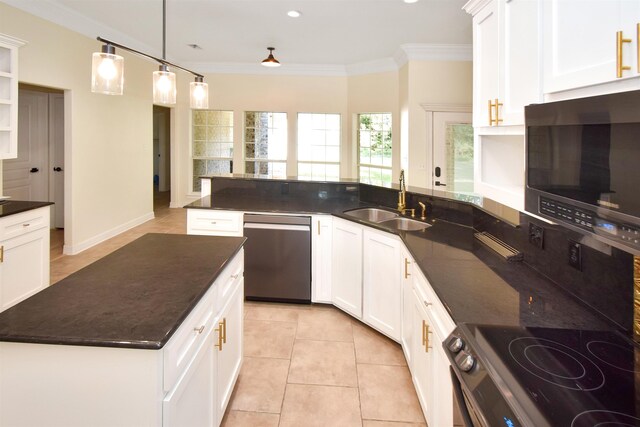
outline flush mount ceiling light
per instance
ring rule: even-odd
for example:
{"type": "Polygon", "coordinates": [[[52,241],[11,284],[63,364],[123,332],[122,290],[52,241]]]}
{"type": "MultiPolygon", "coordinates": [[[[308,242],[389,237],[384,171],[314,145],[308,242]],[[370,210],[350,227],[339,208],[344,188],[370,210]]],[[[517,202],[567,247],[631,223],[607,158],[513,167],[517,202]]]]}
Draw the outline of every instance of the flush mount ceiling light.
{"type": "Polygon", "coordinates": [[[296,18],[300,17],[303,14],[299,11],[295,10],[291,10],[287,12],[287,14],[289,17],[296,18]]]}
{"type": "Polygon", "coordinates": [[[262,65],[266,67],[278,67],[281,65],[279,61],[273,56],[273,51],[276,49],[272,47],[268,47],[269,52],[270,52],[267,58],[262,61],[262,65]]]}
{"type": "Polygon", "coordinates": [[[417,0],[404,0],[404,2],[409,4],[416,3],[419,1],[417,0]]]}
{"type": "Polygon", "coordinates": [[[117,43],[98,37],[98,41],[105,43],[102,47],[102,51],[94,53],[92,57],[92,79],[91,90],[95,93],[118,95],[123,95],[124,67],[124,61],[122,57],[115,54],[115,47],[119,48],[156,61],[160,64],[159,69],[153,73],[153,103],[172,105],[176,103],[176,78],[175,73],[169,71],[169,66],[189,73],[195,76],[195,82],[190,83],[190,102],[191,108],[208,108],[208,85],[203,81],[205,76],[172,63],[166,60],[166,0],[163,0],[163,30],[162,55],[161,59],[117,43]]]}

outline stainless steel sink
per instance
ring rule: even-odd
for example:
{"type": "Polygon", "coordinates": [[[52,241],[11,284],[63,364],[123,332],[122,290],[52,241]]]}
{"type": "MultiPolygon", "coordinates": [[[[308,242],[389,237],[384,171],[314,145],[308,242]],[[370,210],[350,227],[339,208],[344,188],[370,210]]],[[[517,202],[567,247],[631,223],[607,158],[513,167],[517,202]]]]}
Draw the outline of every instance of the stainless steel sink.
{"type": "Polygon", "coordinates": [[[344,212],[344,214],[366,221],[378,223],[396,218],[400,215],[394,212],[382,209],[376,208],[360,208],[353,210],[344,212]]]}
{"type": "Polygon", "coordinates": [[[405,231],[415,231],[424,230],[432,225],[426,223],[407,218],[401,217],[397,217],[385,221],[379,222],[380,225],[405,231]]]}

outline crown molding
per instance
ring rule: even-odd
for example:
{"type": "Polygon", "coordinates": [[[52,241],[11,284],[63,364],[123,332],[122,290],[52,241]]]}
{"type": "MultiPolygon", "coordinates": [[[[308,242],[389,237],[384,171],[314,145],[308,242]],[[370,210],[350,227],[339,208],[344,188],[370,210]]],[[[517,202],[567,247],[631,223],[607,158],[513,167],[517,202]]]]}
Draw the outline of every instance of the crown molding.
{"type": "Polygon", "coordinates": [[[383,58],[376,60],[363,62],[347,65],[346,68],[347,75],[352,76],[388,72],[393,72],[397,71],[399,67],[397,65],[396,61],[392,58],[383,58]]]}
{"type": "Polygon", "coordinates": [[[464,11],[473,16],[493,0],[469,0],[462,8],[464,11]]]}
{"type": "Polygon", "coordinates": [[[399,47],[404,53],[408,61],[472,61],[472,44],[404,44],[399,47]]]}

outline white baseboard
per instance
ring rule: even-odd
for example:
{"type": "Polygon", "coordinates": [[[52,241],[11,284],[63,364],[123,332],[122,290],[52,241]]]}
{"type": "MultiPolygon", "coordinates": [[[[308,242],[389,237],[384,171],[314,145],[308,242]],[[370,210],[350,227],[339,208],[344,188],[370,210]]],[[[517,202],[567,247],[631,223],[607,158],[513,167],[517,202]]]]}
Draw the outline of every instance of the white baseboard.
{"type": "Polygon", "coordinates": [[[99,234],[76,245],[63,245],[63,254],[68,255],[75,255],[85,250],[109,239],[121,233],[137,226],[155,218],[153,211],[125,223],[99,234]]]}

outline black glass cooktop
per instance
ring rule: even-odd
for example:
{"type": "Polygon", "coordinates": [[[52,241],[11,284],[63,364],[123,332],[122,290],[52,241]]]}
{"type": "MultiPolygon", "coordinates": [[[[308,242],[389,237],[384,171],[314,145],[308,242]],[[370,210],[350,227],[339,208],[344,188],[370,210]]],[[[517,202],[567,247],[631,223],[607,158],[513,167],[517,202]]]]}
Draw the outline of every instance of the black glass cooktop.
{"type": "Polygon", "coordinates": [[[503,392],[511,393],[525,411],[536,411],[553,426],[589,427],[640,426],[640,347],[620,334],[614,332],[537,328],[526,328],[487,326],[469,327],[474,336],[474,344],[487,360],[482,362],[492,367],[504,383],[503,392]]]}

